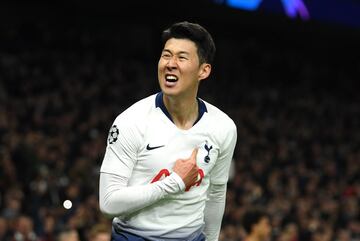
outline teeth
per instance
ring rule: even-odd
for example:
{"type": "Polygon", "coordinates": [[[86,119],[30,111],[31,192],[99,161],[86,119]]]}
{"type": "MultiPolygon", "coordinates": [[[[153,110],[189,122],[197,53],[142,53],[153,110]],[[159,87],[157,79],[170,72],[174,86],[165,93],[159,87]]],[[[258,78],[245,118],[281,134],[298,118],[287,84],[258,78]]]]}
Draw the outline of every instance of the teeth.
{"type": "Polygon", "coordinates": [[[167,77],[166,75],[166,80],[169,81],[177,81],[177,77],[176,76],[168,75],[167,77]]]}

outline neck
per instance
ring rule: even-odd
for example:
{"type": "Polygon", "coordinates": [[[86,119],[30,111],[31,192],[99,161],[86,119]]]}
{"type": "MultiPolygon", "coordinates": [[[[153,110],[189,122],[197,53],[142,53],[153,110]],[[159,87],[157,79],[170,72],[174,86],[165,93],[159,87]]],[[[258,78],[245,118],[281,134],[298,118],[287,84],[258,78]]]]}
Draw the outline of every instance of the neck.
{"type": "Polygon", "coordinates": [[[184,98],[182,99],[164,95],[163,98],[164,104],[168,111],[171,116],[174,123],[178,128],[187,130],[191,128],[195,122],[198,117],[199,108],[198,107],[198,102],[196,98],[196,96],[191,98],[184,98]]]}

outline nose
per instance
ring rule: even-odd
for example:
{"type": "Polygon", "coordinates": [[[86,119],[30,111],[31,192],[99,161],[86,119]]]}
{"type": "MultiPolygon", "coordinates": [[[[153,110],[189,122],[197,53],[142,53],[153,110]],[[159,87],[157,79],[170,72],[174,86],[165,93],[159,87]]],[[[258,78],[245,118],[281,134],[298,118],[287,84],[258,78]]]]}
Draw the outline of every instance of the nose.
{"type": "Polygon", "coordinates": [[[175,69],[177,67],[177,63],[176,56],[172,56],[172,57],[168,59],[166,66],[167,68],[171,69],[175,69]]]}

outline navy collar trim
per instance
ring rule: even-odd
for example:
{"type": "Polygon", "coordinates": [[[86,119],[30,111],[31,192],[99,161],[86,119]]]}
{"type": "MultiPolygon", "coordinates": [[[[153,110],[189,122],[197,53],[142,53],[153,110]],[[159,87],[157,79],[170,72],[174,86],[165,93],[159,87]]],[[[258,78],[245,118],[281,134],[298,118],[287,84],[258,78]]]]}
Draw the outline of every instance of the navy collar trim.
{"type": "MultiPolygon", "coordinates": [[[[163,94],[164,93],[160,92],[156,95],[155,102],[156,107],[159,107],[166,116],[173,122],[172,118],[170,114],[166,108],[163,99],[163,94]]],[[[197,98],[198,104],[198,111],[199,111],[197,120],[194,122],[193,126],[200,120],[205,112],[207,112],[207,108],[205,104],[201,99],[197,98]]]]}

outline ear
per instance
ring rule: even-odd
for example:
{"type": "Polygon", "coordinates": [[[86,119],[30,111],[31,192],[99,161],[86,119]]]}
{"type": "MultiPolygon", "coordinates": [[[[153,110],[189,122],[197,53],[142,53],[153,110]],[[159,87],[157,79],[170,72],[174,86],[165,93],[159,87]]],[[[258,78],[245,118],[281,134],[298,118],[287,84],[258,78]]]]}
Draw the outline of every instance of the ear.
{"type": "Polygon", "coordinates": [[[199,71],[199,75],[198,77],[199,81],[205,79],[210,75],[211,71],[211,65],[207,63],[204,63],[200,66],[199,71]]]}

